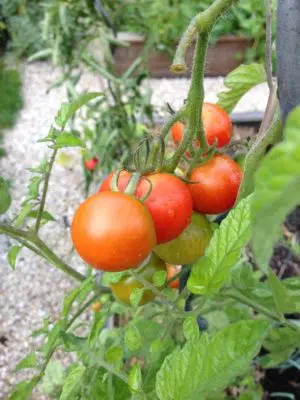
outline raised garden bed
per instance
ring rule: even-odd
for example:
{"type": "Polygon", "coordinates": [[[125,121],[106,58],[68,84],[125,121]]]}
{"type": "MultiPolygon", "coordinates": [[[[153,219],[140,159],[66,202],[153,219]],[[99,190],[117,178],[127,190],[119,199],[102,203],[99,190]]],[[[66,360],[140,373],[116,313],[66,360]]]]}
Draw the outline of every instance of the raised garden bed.
{"type": "MultiPolygon", "coordinates": [[[[208,49],[207,59],[205,73],[206,76],[224,76],[237,67],[245,60],[246,51],[252,45],[252,41],[244,37],[228,36],[223,36],[217,41],[215,45],[211,45],[208,49]]],[[[116,63],[117,72],[120,74],[124,73],[136,58],[140,55],[144,48],[145,44],[145,38],[139,35],[128,33],[120,33],[118,39],[129,43],[130,47],[117,47],[114,55],[116,63]]],[[[171,64],[171,59],[168,53],[154,50],[149,50],[148,55],[147,67],[151,73],[152,77],[158,78],[167,77],[174,77],[169,68],[171,64]]],[[[191,46],[186,55],[186,61],[188,70],[185,76],[190,76],[191,72],[192,60],[194,46],[191,46]]]]}

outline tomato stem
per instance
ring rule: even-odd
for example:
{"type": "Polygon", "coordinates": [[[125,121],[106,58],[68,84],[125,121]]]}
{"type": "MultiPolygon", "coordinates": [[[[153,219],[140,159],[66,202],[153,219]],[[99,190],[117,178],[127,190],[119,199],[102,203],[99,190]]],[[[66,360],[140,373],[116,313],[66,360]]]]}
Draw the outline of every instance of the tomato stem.
{"type": "Polygon", "coordinates": [[[141,177],[141,173],[139,172],[134,172],[131,177],[128,183],[124,192],[126,194],[133,195],[136,191],[136,189],[141,177]]]}

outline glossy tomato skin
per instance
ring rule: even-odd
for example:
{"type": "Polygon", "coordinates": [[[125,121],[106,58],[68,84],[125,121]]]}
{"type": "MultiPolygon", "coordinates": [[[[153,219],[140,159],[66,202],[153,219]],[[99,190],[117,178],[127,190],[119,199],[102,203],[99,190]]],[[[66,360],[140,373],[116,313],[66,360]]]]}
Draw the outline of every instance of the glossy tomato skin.
{"type": "MultiPolygon", "coordinates": [[[[186,184],[174,175],[167,173],[159,173],[146,176],[152,182],[152,190],[149,196],[144,203],[148,209],[153,219],[155,227],[158,244],[167,242],[177,237],[187,226],[189,224],[192,213],[193,207],[192,199],[186,184]]],[[[149,183],[146,179],[142,179],[138,185],[136,194],[140,199],[146,194],[149,188],[149,183]]]]}
{"type": "MultiPolygon", "coordinates": [[[[140,289],[144,287],[142,283],[141,283],[133,277],[128,274],[126,274],[119,282],[113,283],[111,285],[112,292],[115,297],[122,302],[129,305],[131,304],[130,300],[130,296],[132,292],[136,287],[140,289]]],[[[138,274],[140,275],[149,282],[153,284],[153,276],[156,271],[166,271],[166,267],[165,263],[161,260],[153,253],[152,254],[150,260],[142,269],[139,269],[138,274]]],[[[155,294],[149,289],[145,289],[141,298],[139,305],[143,305],[149,302],[155,298],[155,294]]]]}
{"type": "MultiPolygon", "coordinates": [[[[190,221],[193,208],[192,197],[186,184],[174,175],[167,173],[148,174],[146,179],[141,179],[139,183],[135,194],[138,198],[142,198],[149,190],[149,182],[147,179],[151,181],[152,187],[150,195],[144,202],[150,213],[153,219],[155,227],[157,240],[158,244],[172,240],[178,236],[186,227],[190,221]]],[[[130,178],[131,174],[125,171],[120,176],[118,186],[119,190],[123,191],[130,178]]],[[[106,179],[100,187],[100,191],[110,190],[110,182],[113,175],[111,174],[106,179]]]]}
{"type": "Polygon", "coordinates": [[[233,127],[229,115],[221,107],[216,104],[208,103],[204,103],[202,110],[202,120],[204,129],[206,136],[207,141],[209,145],[213,145],[216,139],[217,143],[217,147],[220,148],[225,146],[229,144],[231,140],[233,127]]]}
{"type": "Polygon", "coordinates": [[[172,241],[159,245],[154,248],[154,252],[165,262],[174,265],[179,265],[190,264],[194,262],[203,255],[205,250],[209,243],[212,233],[211,225],[205,216],[197,213],[193,213],[190,224],[187,227],[182,234],[172,241]]]}
{"type": "MultiPolygon", "coordinates": [[[[181,265],[176,265],[166,264],[167,268],[167,280],[171,279],[181,271],[182,267],[181,265]]],[[[179,279],[177,279],[168,284],[171,286],[169,287],[178,289],[179,287],[179,279]]]]}
{"type": "MultiPolygon", "coordinates": [[[[209,145],[213,145],[216,140],[217,142],[217,147],[220,148],[225,146],[229,144],[231,140],[233,127],[229,115],[219,106],[215,104],[209,103],[203,103],[202,112],[202,121],[207,141],[209,145]]],[[[171,129],[172,136],[174,144],[178,147],[181,142],[184,134],[184,124],[181,122],[176,122],[171,129]]],[[[198,140],[195,140],[194,143],[195,148],[199,147],[200,144],[198,140]]],[[[185,154],[190,157],[190,153],[185,154]]]]}
{"type": "Polygon", "coordinates": [[[234,205],[242,178],[242,171],[240,165],[226,155],[216,155],[209,160],[208,162],[193,169],[189,177],[190,181],[197,182],[188,185],[193,199],[194,210],[206,214],[217,214],[225,212],[230,209],[234,205]]]}
{"type": "MultiPolygon", "coordinates": [[[[132,174],[129,172],[125,170],[122,170],[119,177],[118,182],[118,188],[122,193],[126,188],[127,184],[128,184],[132,174]]],[[[115,173],[116,172],[111,172],[104,180],[100,186],[99,191],[99,192],[106,191],[110,191],[111,189],[110,187],[111,181],[115,173]]]]}
{"type": "Polygon", "coordinates": [[[156,242],[155,230],[152,219],[147,209],[141,202],[126,194],[114,192],[107,191],[93,195],[90,197],[79,206],[74,216],[71,229],[72,239],[75,247],[81,258],[94,268],[106,271],[121,271],[136,267],[149,256],[156,242]]]}

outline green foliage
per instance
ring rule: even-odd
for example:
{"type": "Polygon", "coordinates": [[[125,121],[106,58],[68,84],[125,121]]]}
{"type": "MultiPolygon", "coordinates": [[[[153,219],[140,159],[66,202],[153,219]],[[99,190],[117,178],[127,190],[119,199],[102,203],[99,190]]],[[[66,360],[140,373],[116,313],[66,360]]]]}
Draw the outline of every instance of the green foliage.
{"type": "Polygon", "coordinates": [[[205,295],[216,293],[225,283],[229,277],[231,269],[235,266],[239,259],[241,252],[246,245],[250,237],[250,208],[251,196],[238,203],[240,204],[233,210],[229,214],[222,223],[219,229],[215,230],[210,243],[206,251],[205,256],[201,258],[194,264],[191,275],[188,281],[188,288],[193,293],[205,295]]]}
{"type": "Polygon", "coordinates": [[[10,194],[9,185],[8,183],[4,178],[0,177],[0,214],[4,214],[9,208],[11,204],[12,199],[10,194]]]}
{"type": "Polygon", "coordinates": [[[218,104],[225,110],[229,113],[231,112],[242,97],[253,87],[261,83],[265,82],[266,78],[265,71],[263,65],[255,63],[253,64],[245,65],[241,65],[233,71],[227,75],[224,81],[225,85],[228,90],[222,92],[217,95],[219,99],[218,104]]]}
{"type": "Polygon", "coordinates": [[[262,321],[242,321],[220,331],[217,335],[210,339],[204,332],[198,340],[188,341],[182,349],[178,348],[166,358],[157,376],[156,388],[158,396],[160,400],[190,400],[204,398],[227,387],[237,375],[244,373],[248,367],[251,360],[258,353],[260,342],[263,340],[268,324],[262,321]]]}
{"type": "Polygon", "coordinates": [[[300,154],[300,141],[299,137],[300,121],[300,108],[298,107],[290,113],[285,126],[285,137],[284,141],[273,148],[265,157],[257,173],[255,183],[255,190],[252,205],[251,212],[253,224],[253,237],[252,242],[257,261],[262,269],[266,272],[268,263],[273,251],[273,246],[280,236],[280,225],[288,214],[300,201],[300,172],[299,168],[300,154]]]}

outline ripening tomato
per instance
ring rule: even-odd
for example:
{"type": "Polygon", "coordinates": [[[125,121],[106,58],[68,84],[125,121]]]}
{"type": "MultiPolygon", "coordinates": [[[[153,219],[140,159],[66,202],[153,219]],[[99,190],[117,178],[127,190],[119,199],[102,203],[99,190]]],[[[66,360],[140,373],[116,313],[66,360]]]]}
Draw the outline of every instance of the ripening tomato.
{"type": "Polygon", "coordinates": [[[146,208],[141,202],[126,194],[108,191],[104,192],[98,193],[90,197],[79,206],[74,216],[71,229],[73,243],[81,258],[93,267],[97,269],[108,271],[121,271],[136,267],[149,256],[156,242],[155,230],[151,216],[146,208]]]}
{"type": "Polygon", "coordinates": [[[225,146],[229,144],[232,136],[232,129],[233,131],[232,123],[228,114],[221,107],[216,104],[208,103],[204,103],[202,110],[202,120],[204,129],[206,136],[207,141],[209,145],[213,145],[216,139],[217,143],[217,147],[220,148],[225,146]]]}
{"type": "Polygon", "coordinates": [[[99,161],[97,157],[93,157],[92,159],[89,159],[84,162],[85,166],[86,169],[90,171],[96,170],[94,169],[96,168],[99,161]]]}
{"type": "MultiPolygon", "coordinates": [[[[186,184],[174,175],[167,173],[147,174],[147,179],[151,181],[152,187],[151,193],[144,203],[151,215],[154,222],[158,244],[170,241],[178,236],[186,227],[190,221],[193,206],[192,199],[186,184]]],[[[146,194],[149,189],[149,182],[145,179],[141,179],[137,187],[136,194],[137,198],[141,198],[146,194]]],[[[126,172],[121,173],[118,185],[119,190],[124,190],[130,178],[130,173],[126,172]]],[[[110,182],[112,178],[112,174],[110,174],[101,185],[100,191],[110,190],[110,182]]]]}
{"type": "MultiPolygon", "coordinates": [[[[176,275],[181,271],[182,267],[181,265],[172,265],[167,263],[166,265],[167,267],[167,280],[171,279],[172,278],[176,275]]],[[[179,288],[179,279],[177,279],[173,281],[168,285],[172,288],[179,288]]]]}
{"type": "MultiPolygon", "coordinates": [[[[112,291],[113,295],[119,300],[127,304],[131,304],[130,300],[130,296],[132,292],[136,287],[140,289],[144,287],[142,283],[141,283],[129,274],[125,274],[120,281],[110,284],[112,291]]],[[[153,276],[156,271],[166,271],[166,267],[165,263],[161,260],[160,260],[153,252],[149,261],[143,268],[139,269],[138,274],[142,276],[144,279],[153,284],[153,276]]],[[[154,299],[155,295],[151,290],[145,289],[140,300],[139,305],[143,305],[154,299]]]]}
{"type": "MultiPolygon", "coordinates": [[[[130,179],[132,174],[129,172],[125,170],[122,170],[119,176],[118,183],[118,187],[119,191],[124,191],[130,179]]],[[[99,189],[99,192],[110,190],[111,190],[110,184],[115,172],[111,172],[104,180],[101,185],[99,189]]]]}
{"type": "Polygon", "coordinates": [[[189,177],[190,181],[197,182],[188,185],[193,198],[194,210],[206,214],[217,214],[222,213],[228,210],[234,205],[242,178],[242,171],[239,164],[226,155],[216,155],[209,160],[208,162],[193,169],[189,177]]]}
{"type": "Polygon", "coordinates": [[[194,262],[203,255],[206,248],[209,243],[212,233],[211,225],[205,216],[197,213],[193,213],[190,224],[187,227],[177,238],[169,242],[159,245],[154,248],[154,252],[165,262],[174,265],[179,265],[190,264],[194,262]]]}
{"type": "MultiPolygon", "coordinates": [[[[219,106],[215,104],[209,103],[203,103],[202,112],[202,120],[204,129],[206,136],[207,141],[209,145],[213,145],[216,140],[217,142],[217,147],[220,148],[225,146],[230,143],[232,135],[232,123],[227,113],[219,106]]],[[[176,122],[171,129],[172,136],[174,144],[177,146],[181,143],[184,133],[184,124],[181,122],[176,122]]],[[[199,147],[200,143],[197,139],[194,142],[195,149],[199,147]]],[[[189,152],[185,154],[190,157],[190,153],[189,152]]]]}

